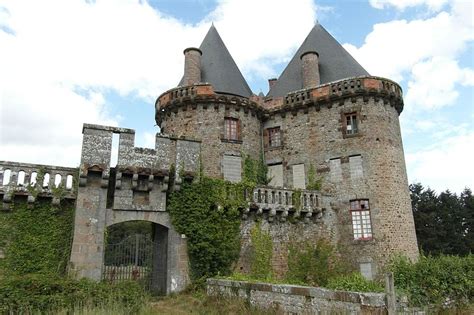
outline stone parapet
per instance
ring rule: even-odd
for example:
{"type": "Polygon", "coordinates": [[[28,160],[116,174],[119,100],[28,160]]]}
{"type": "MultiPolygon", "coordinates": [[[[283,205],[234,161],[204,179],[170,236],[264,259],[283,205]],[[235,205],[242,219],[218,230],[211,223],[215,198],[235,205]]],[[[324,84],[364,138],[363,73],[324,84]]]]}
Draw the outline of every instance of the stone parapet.
{"type": "Polygon", "coordinates": [[[2,197],[4,211],[10,209],[10,205],[15,196],[26,196],[29,203],[32,203],[39,197],[52,199],[53,204],[59,204],[61,199],[75,199],[76,195],[74,189],[74,184],[77,179],[77,169],[73,168],[49,165],[34,164],[5,161],[0,161],[0,194],[2,197]]]}
{"type": "Polygon", "coordinates": [[[389,104],[396,108],[397,112],[401,113],[403,109],[402,88],[395,82],[384,78],[372,76],[360,76],[327,83],[292,92],[281,98],[262,98],[254,96],[249,98],[233,95],[214,92],[212,85],[208,83],[203,83],[180,87],[169,90],[160,95],[155,103],[156,111],[155,119],[160,126],[167,113],[176,112],[181,108],[185,111],[188,104],[196,109],[197,104],[213,103],[215,107],[221,104],[238,105],[253,111],[263,117],[277,113],[294,112],[302,108],[327,106],[331,107],[335,103],[342,103],[349,98],[356,102],[356,97],[362,97],[365,101],[370,97],[383,100],[385,104],[389,104]]]}
{"type": "Polygon", "coordinates": [[[252,194],[249,198],[249,207],[243,210],[243,219],[247,219],[251,214],[264,216],[270,223],[276,219],[281,222],[284,222],[288,219],[301,219],[306,222],[315,221],[321,219],[328,203],[326,196],[322,196],[319,191],[307,190],[296,190],[263,186],[259,186],[254,189],[252,194]]]}
{"type": "Polygon", "coordinates": [[[258,308],[265,309],[273,309],[286,314],[387,314],[386,294],[382,293],[366,293],[331,290],[323,288],[284,284],[252,283],[244,281],[240,281],[217,279],[207,279],[207,294],[210,296],[219,296],[243,299],[251,305],[258,308]]]}

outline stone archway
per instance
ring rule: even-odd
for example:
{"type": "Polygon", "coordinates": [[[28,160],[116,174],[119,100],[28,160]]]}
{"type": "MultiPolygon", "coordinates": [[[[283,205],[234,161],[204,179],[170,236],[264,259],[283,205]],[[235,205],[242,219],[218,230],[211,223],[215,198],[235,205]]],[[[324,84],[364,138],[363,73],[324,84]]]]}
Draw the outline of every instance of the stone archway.
{"type": "Polygon", "coordinates": [[[106,228],[106,235],[104,239],[104,256],[101,276],[103,281],[115,283],[123,281],[135,281],[154,294],[163,295],[167,293],[167,274],[168,270],[167,266],[168,246],[168,228],[162,225],[148,221],[137,221],[133,220],[114,224],[106,228]]]}

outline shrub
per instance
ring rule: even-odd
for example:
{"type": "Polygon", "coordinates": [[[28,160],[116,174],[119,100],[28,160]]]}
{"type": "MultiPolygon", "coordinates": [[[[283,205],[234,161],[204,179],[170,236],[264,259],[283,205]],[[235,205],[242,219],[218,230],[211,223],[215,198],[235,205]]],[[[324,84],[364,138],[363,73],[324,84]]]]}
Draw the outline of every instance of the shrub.
{"type": "Polygon", "coordinates": [[[384,288],[378,283],[366,279],[359,273],[351,273],[353,274],[339,276],[329,279],[327,287],[331,289],[348,291],[361,292],[384,292],[384,288]]]}
{"type": "Polygon", "coordinates": [[[290,246],[289,250],[287,280],[292,283],[297,283],[315,286],[326,286],[329,279],[339,275],[347,273],[348,268],[337,256],[335,249],[328,241],[321,239],[315,244],[308,241],[301,244],[290,246]]]}
{"type": "Polygon", "coordinates": [[[390,265],[390,269],[394,272],[395,284],[396,288],[408,296],[410,304],[417,306],[428,305],[450,306],[452,303],[456,306],[462,306],[473,302],[474,292],[474,255],[471,254],[465,257],[451,256],[442,255],[437,257],[427,256],[422,256],[417,263],[411,263],[407,258],[401,257],[397,257],[393,259],[390,265]]]}
{"type": "Polygon", "coordinates": [[[88,280],[73,280],[50,275],[33,274],[22,276],[13,276],[3,279],[0,285],[0,313],[33,313],[37,312],[48,313],[53,311],[66,309],[70,310],[91,307],[110,305],[117,305],[122,307],[130,313],[135,313],[146,300],[146,295],[142,288],[135,282],[123,282],[119,284],[115,284],[99,283],[88,280]]]}

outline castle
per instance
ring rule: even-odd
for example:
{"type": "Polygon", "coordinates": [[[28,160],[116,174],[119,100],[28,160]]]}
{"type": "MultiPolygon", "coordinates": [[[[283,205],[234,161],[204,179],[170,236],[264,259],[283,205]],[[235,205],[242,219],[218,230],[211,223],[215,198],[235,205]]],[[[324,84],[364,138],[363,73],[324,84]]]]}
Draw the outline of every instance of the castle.
{"type": "Polygon", "coordinates": [[[155,223],[156,258],[153,264],[156,276],[154,284],[157,290],[166,293],[182,290],[189,282],[186,237],[176,232],[165,209],[170,177],[175,179],[174,186],[179,189],[183,174],[189,179],[196,175],[200,167],[207,176],[238,182],[242,179],[242,164],[245,155],[257,160],[263,155],[271,181],[268,185],[256,187],[249,199],[249,207],[242,210],[241,237],[241,253],[236,268],[242,272],[249,272],[250,229],[255,225],[255,218],[261,218],[261,228],[269,232],[273,241],[272,267],[277,276],[285,274],[288,264],[288,247],[291,242],[327,239],[344,249],[344,253],[367,279],[376,277],[392,254],[400,253],[416,261],[418,251],[409,193],[399,120],[403,107],[402,91],[399,85],[387,79],[371,76],[321,25],[316,24],[278,79],[270,79],[268,95],[255,95],[249,87],[214,26],[210,28],[199,48],[184,49],[185,63],[184,75],[178,87],[162,93],[156,101],[156,121],[162,131],[156,135],[156,149],[134,147],[134,130],[122,128],[84,124],[82,153],[77,192],[73,192],[71,183],[76,169],[0,161],[0,193],[3,199],[3,208],[7,211],[13,198],[25,197],[31,203],[37,198],[51,198],[56,205],[62,201],[51,189],[61,185],[69,192],[61,197],[76,199],[75,226],[70,268],[77,277],[103,279],[104,234],[107,226],[132,220],[145,220],[155,223]],[[39,196],[32,196],[24,186],[35,182],[39,167],[46,171],[39,196]],[[112,134],[120,134],[117,166],[110,165],[112,134]],[[183,173],[172,176],[173,165],[181,165],[183,173]],[[315,173],[322,184],[315,191],[312,182],[315,173]],[[292,195],[297,193],[300,199],[297,206],[292,195]]]}

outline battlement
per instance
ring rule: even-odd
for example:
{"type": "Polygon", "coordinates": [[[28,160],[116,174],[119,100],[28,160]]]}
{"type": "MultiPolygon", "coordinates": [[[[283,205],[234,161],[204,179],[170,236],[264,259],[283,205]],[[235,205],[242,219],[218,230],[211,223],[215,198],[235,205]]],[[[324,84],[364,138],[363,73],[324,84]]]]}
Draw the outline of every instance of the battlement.
{"type": "Polygon", "coordinates": [[[211,84],[207,83],[200,83],[189,86],[185,86],[172,89],[165,92],[159,96],[155,104],[156,109],[156,113],[155,117],[158,124],[160,124],[165,114],[170,112],[177,112],[180,108],[184,111],[187,110],[187,105],[190,105],[192,109],[196,108],[197,104],[201,104],[206,108],[211,102],[214,106],[225,105],[235,105],[241,107],[246,111],[251,111],[256,114],[259,115],[263,114],[263,107],[253,99],[232,94],[219,93],[215,92],[211,84]]]}
{"type": "Polygon", "coordinates": [[[193,177],[199,169],[200,142],[192,139],[177,138],[156,134],[155,149],[135,147],[135,131],[130,129],[96,125],[84,124],[83,131],[83,141],[80,171],[80,187],[99,186],[104,189],[108,189],[108,198],[112,201],[109,205],[112,209],[123,210],[166,211],[165,198],[170,176],[176,179],[175,185],[178,189],[182,180],[179,176],[184,173],[189,177],[193,177]],[[110,165],[112,150],[112,139],[114,133],[119,135],[118,162],[116,166],[110,165]]]}
{"type": "Polygon", "coordinates": [[[363,76],[350,78],[329,83],[306,89],[296,91],[288,93],[285,97],[276,99],[266,99],[264,106],[271,112],[285,112],[307,107],[312,106],[320,107],[326,105],[332,106],[332,103],[342,103],[349,98],[354,100],[358,97],[363,97],[365,101],[370,97],[379,98],[383,99],[385,104],[389,103],[396,108],[399,114],[403,109],[402,89],[398,84],[390,80],[383,78],[371,76],[363,76]]]}
{"type": "Polygon", "coordinates": [[[36,164],[12,162],[8,161],[0,161],[0,195],[2,195],[3,209],[8,210],[12,201],[15,196],[23,196],[27,198],[28,203],[33,203],[38,197],[47,198],[52,198],[52,203],[58,205],[61,199],[75,199],[76,197],[74,184],[77,179],[77,168],[62,167],[58,166],[36,164]]]}
{"type": "Polygon", "coordinates": [[[188,105],[194,110],[199,103],[206,108],[211,104],[218,106],[222,104],[239,106],[257,113],[260,118],[276,113],[284,113],[314,106],[318,109],[322,106],[331,107],[333,103],[344,103],[348,98],[355,102],[357,97],[362,97],[366,102],[370,96],[379,99],[383,99],[384,103],[395,107],[398,113],[402,113],[403,107],[402,88],[393,81],[384,78],[372,76],[360,76],[332,82],[291,92],[282,97],[277,98],[252,96],[248,98],[229,94],[215,93],[212,86],[207,83],[203,83],[175,88],[164,93],[156,100],[156,121],[160,125],[166,114],[173,112],[177,113],[180,108],[185,111],[188,105]]]}

